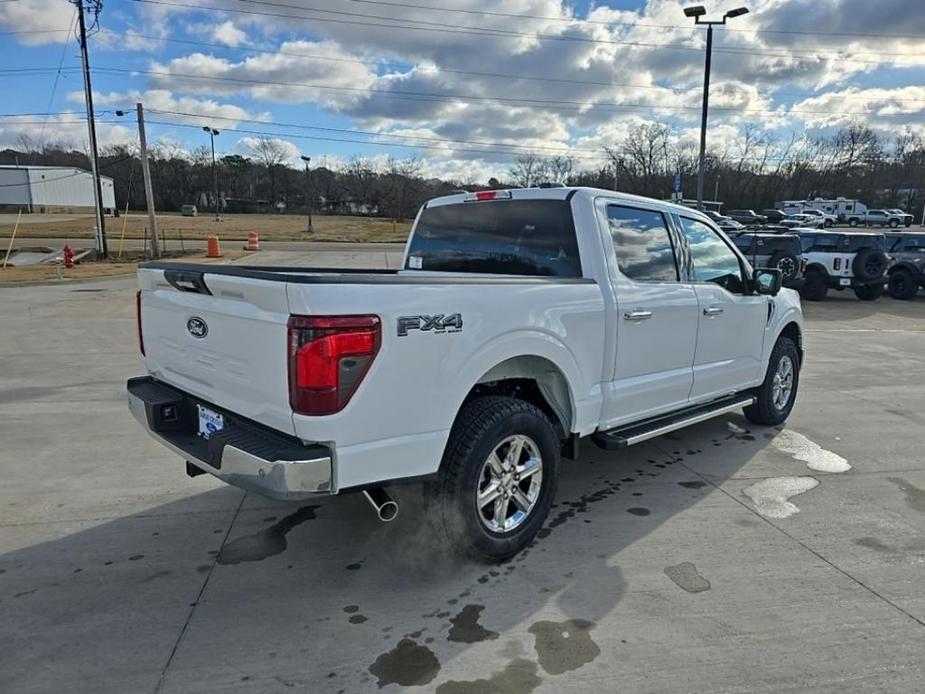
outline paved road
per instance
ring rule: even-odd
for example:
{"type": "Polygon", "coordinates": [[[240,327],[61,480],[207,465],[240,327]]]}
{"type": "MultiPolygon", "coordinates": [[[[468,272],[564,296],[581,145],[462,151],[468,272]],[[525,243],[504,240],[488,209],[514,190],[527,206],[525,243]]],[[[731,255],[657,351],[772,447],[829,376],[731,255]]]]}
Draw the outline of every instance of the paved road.
{"type": "Polygon", "coordinates": [[[617,454],[586,447],[580,461],[567,464],[551,519],[537,544],[505,566],[489,567],[452,558],[433,545],[412,490],[404,490],[400,519],[381,526],[360,496],[346,495],[301,505],[272,502],[202,477],[188,479],[178,458],[144,436],[124,407],[123,379],[141,372],[134,334],[132,278],[93,283],[2,290],[0,348],[0,692],[440,692],[783,692],[910,692],[920,690],[925,672],[925,472],[921,433],[925,424],[925,301],[863,303],[841,297],[809,308],[808,360],[798,404],[786,432],[750,427],[741,416],[725,417],[617,454]]]}

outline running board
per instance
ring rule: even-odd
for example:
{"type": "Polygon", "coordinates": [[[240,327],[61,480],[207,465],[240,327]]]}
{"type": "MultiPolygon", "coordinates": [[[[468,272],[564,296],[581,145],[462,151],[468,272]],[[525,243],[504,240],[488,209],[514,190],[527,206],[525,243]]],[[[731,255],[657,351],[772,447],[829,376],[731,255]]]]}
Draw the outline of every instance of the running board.
{"type": "Polygon", "coordinates": [[[738,394],[719,399],[706,404],[688,408],[683,410],[630,425],[592,434],[592,440],[597,446],[606,450],[618,450],[712,418],[753,404],[756,400],[755,396],[738,394]]]}

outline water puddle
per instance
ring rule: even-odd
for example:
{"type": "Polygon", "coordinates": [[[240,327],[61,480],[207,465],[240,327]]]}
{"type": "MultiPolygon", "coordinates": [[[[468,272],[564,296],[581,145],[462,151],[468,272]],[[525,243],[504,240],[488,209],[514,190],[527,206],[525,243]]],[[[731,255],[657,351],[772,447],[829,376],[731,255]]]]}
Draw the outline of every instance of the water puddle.
{"type": "Polygon", "coordinates": [[[495,632],[486,629],[478,623],[479,618],[484,606],[471,604],[465,606],[460,613],[450,619],[452,626],[449,631],[448,637],[449,641],[464,643],[475,643],[483,641],[497,639],[499,635],[495,632]]]}
{"type": "Polygon", "coordinates": [[[677,565],[669,566],[664,569],[666,576],[682,589],[689,593],[695,593],[707,591],[711,588],[710,582],[699,573],[695,565],[690,562],[683,562],[677,565]]]}
{"type": "Polygon", "coordinates": [[[600,647],[591,639],[590,630],[596,625],[588,620],[567,620],[563,622],[540,621],[533,624],[528,631],[535,636],[535,648],[540,666],[549,674],[556,675],[579,669],[594,660],[600,653],[600,647]]]}
{"type": "Polygon", "coordinates": [[[538,687],[542,681],[537,674],[537,664],[528,660],[520,658],[509,662],[502,671],[495,673],[488,679],[480,679],[469,681],[460,681],[450,680],[438,686],[435,694],[528,694],[538,687]]]}
{"type": "Polygon", "coordinates": [[[420,686],[430,683],[440,671],[440,664],[435,654],[428,648],[408,638],[404,638],[391,650],[380,655],[373,664],[369,666],[369,670],[378,680],[378,687],[382,688],[390,684],[395,684],[403,686],[420,686]]]}
{"type": "Polygon", "coordinates": [[[260,561],[266,558],[283,552],[287,547],[286,534],[295,527],[304,522],[316,518],[315,511],[320,505],[311,505],[303,507],[269,527],[255,534],[239,538],[225,545],[216,558],[217,564],[230,565],[246,562],[260,561]]]}
{"type": "Polygon", "coordinates": [[[799,512],[799,508],[788,499],[806,492],[819,485],[819,481],[809,476],[802,477],[782,477],[765,479],[749,486],[743,490],[743,494],[752,500],[758,513],[769,518],[778,519],[785,519],[799,512]]]}
{"type": "Polygon", "coordinates": [[[852,467],[847,460],[831,451],[825,449],[801,434],[790,430],[782,430],[771,442],[773,446],[782,452],[789,454],[795,459],[806,463],[807,467],[815,471],[830,473],[839,473],[848,471],[852,467]]]}
{"type": "Polygon", "coordinates": [[[898,486],[901,491],[903,491],[908,506],[914,510],[925,513],[925,489],[918,488],[902,478],[894,477],[889,478],[889,480],[898,486]]]}

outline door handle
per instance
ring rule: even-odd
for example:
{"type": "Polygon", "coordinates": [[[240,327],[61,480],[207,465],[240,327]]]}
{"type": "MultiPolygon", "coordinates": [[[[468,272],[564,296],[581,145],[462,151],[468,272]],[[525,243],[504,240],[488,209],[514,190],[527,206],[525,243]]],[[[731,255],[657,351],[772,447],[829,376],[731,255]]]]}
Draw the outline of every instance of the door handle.
{"type": "Polygon", "coordinates": [[[635,311],[625,312],[624,315],[624,319],[628,321],[641,321],[650,319],[652,316],[652,312],[645,310],[633,310],[635,311]]]}
{"type": "Polygon", "coordinates": [[[703,316],[716,316],[722,314],[724,310],[723,308],[716,306],[711,306],[703,309],[703,316]]]}

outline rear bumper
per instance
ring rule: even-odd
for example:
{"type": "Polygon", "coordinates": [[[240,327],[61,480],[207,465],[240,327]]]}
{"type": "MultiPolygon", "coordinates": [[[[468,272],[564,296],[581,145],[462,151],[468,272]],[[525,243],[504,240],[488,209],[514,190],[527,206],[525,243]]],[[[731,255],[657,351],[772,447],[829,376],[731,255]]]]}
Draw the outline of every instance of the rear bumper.
{"type": "Polygon", "coordinates": [[[135,418],[150,435],[198,468],[232,485],[280,500],[302,499],[319,494],[330,494],[336,490],[331,452],[322,445],[304,445],[299,440],[240,417],[149,377],[140,377],[127,380],[128,407],[135,418]],[[206,439],[198,435],[198,417],[196,405],[200,403],[222,414],[225,419],[225,428],[206,439]]]}

